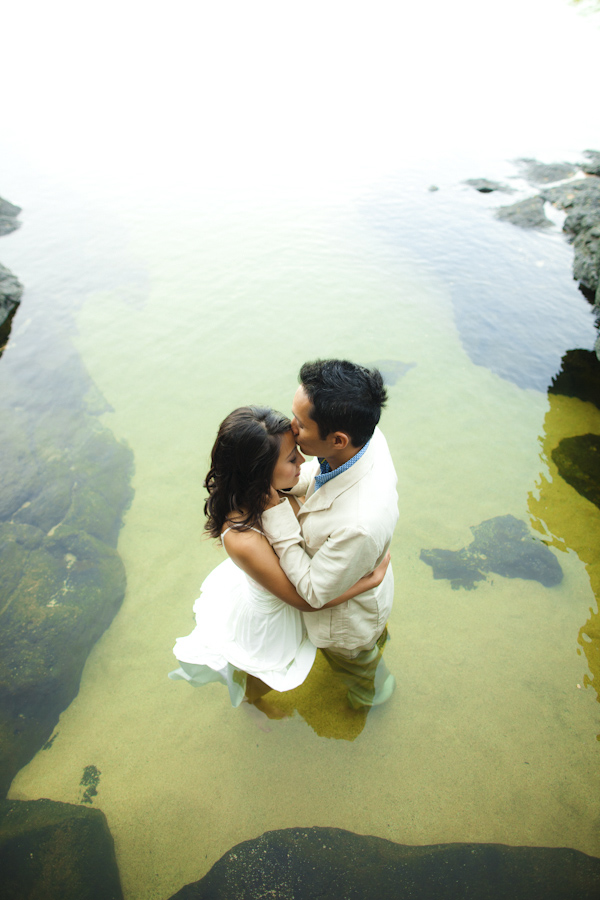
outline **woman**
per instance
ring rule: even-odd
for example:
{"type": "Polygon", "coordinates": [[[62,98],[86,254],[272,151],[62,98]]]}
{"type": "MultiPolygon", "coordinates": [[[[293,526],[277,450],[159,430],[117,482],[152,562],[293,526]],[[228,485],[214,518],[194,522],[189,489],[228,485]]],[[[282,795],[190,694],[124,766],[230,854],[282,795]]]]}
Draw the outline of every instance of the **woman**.
{"type": "MultiPolygon", "coordinates": [[[[303,458],[296,446],[289,419],[277,412],[264,407],[242,407],[232,412],[221,424],[211,455],[211,466],[204,484],[209,494],[205,506],[206,520],[205,531],[221,541],[229,557],[206,578],[201,587],[201,595],[195,603],[196,628],[189,636],[177,639],[174,650],[181,667],[168,675],[173,679],[183,679],[196,686],[218,680],[228,685],[231,702],[236,707],[245,699],[253,703],[269,690],[286,691],[295,688],[304,681],[314,661],[316,649],[308,640],[301,613],[315,611],[297,592],[282,570],[277,557],[261,528],[261,515],[279,491],[288,490],[297,483],[303,458]]],[[[327,607],[339,604],[381,583],[389,562],[389,555],[373,573],[362,578],[341,596],[327,603],[327,607]]]]}

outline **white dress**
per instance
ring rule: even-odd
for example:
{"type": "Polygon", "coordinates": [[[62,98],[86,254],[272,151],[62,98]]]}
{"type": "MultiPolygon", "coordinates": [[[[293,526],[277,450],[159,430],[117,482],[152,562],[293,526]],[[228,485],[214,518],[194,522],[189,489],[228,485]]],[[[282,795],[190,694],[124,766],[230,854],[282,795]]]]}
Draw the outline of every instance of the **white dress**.
{"type": "MultiPolygon", "coordinates": [[[[201,586],[201,594],[194,604],[196,627],[187,637],[177,638],[173,651],[181,667],[168,675],[172,680],[183,679],[196,686],[219,680],[228,686],[231,703],[237,707],[244,699],[247,673],[256,676],[276,691],[287,691],[299,686],[306,678],[315,659],[316,649],[308,638],[301,613],[266,590],[237,567],[231,559],[227,559],[209,574],[201,586]]],[[[225,529],[223,539],[230,529],[225,529]]]]}

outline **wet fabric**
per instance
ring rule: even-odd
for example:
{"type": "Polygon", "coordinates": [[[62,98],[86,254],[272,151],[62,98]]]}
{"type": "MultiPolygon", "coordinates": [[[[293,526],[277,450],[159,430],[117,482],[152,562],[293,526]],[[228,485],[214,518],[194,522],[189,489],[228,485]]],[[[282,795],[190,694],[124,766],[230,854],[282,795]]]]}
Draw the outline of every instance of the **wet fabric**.
{"type": "Polygon", "coordinates": [[[201,586],[201,593],[194,605],[196,627],[188,636],[177,639],[173,652],[180,664],[180,668],[170,673],[169,678],[185,680],[195,686],[217,681],[227,685],[232,703],[236,707],[244,698],[247,673],[256,676],[271,688],[280,692],[293,689],[304,681],[314,661],[316,648],[309,642],[301,613],[282,601],[253,581],[228,558],[209,574],[201,586]]]}

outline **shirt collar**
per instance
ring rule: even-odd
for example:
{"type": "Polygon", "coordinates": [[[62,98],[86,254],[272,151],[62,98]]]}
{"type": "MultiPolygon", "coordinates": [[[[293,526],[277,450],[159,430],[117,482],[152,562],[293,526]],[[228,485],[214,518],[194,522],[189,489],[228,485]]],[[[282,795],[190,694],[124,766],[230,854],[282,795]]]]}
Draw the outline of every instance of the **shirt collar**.
{"type": "Polygon", "coordinates": [[[320,470],[320,474],[315,475],[315,492],[324,484],[351,468],[363,455],[370,444],[370,439],[352,458],[335,469],[333,471],[329,464],[325,459],[319,458],[320,470]]]}

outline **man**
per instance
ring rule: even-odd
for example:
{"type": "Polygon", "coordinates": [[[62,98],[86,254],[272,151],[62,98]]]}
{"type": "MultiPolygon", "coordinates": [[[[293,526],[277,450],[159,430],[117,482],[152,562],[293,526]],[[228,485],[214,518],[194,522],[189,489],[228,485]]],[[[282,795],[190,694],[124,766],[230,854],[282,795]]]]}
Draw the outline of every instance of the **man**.
{"type": "Polygon", "coordinates": [[[394,589],[391,565],[381,585],[329,610],[320,608],[375,568],[386,555],[398,517],[396,484],[397,478],[385,438],[377,426],[387,396],[380,373],[344,360],[326,360],[302,365],[299,387],[294,398],[292,428],[302,452],[317,458],[302,466],[302,474],[292,493],[307,496],[297,516],[286,497],[266,510],[261,520],[286,574],[303,598],[319,612],[304,614],[305,622],[311,641],[322,649],[331,666],[348,686],[348,701],[353,708],[369,707],[387,701],[394,688],[394,681],[380,657],[387,635],[386,623],[392,607],[394,589]]]}

